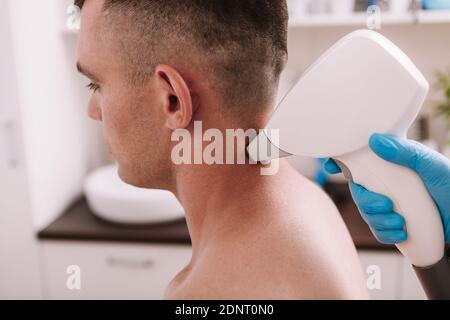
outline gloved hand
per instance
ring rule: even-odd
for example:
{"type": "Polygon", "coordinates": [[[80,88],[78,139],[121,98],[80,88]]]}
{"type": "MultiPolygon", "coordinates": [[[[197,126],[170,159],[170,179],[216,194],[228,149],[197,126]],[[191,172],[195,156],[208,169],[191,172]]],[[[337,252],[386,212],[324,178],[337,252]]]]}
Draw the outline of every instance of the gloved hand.
{"type": "MultiPolygon", "coordinates": [[[[436,204],[440,212],[444,228],[446,242],[450,242],[450,160],[436,152],[415,141],[401,139],[387,135],[375,134],[370,139],[369,144],[371,148],[377,155],[385,160],[410,168],[418,173],[436,204]]],[[[372,192],[357,184],[350,182],[350,189],[354,200],[357,205],[362,216],[365,221],[369,226],[378,241],[388,244],[394,244],[402,242],[407,239],[407,234],[404,230],[405,222],[403,218],[399,213],[393,212],[393,203],[389,198],[383,195],[372,192]]],[[[339,173],[340,169],[335,162],[330,159],[325,164],[325,170],[331,174],[339,173]]]]}

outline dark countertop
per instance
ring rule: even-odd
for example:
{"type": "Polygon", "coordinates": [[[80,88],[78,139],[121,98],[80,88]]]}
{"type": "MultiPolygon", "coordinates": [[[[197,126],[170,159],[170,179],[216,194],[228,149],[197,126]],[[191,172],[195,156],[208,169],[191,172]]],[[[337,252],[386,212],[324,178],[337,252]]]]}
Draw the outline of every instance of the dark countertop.
{"type": "MultiPolygon", "coordinates": [[[[190,245],[190,239],[188,229],[184,219],[171,222],[144,226],[127,226],[109,223],[100,219],[93,215],[86,202],[85,198],[81,198],[76,201],[59,217],[47,227],[37,234],[40,239],[51,240],[77,240],[133,242],[178,244],[190,245]]],[[[393,250],[395,247],[380,244],[372,235],[369,229],[365,223],[361,218],[356,207],[353,203],[350,196],[347,185],[343,184],[329,184],[324,188],[335,202],[345,221],[349,229],[357,248],[361,249],[384,250],[393,250]]]]}
{"type": "Polygon", "coordinates": [[[136,242],[162,243],[173,244],[183,244],[190,245],[190,238],[187,226],[184,218],[175,221],[164,223],[148,225],[140,225],[134,226],[122,225],[109,222],[103,220],[94,215],[89,207],[85,198],[83,197],[74,202],[65,212],[47,227],[38,233],[38,238],[48,240],[80,240],[103,241],[136,242]]]}

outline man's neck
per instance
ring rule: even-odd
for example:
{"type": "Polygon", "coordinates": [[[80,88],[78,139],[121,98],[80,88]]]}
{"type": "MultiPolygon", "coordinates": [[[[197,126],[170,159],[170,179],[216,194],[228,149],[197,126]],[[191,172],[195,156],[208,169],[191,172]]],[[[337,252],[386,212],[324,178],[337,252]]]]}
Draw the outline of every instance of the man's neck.
{"type": "Polygon", "coordinates": [[[226,237],[227,230],[235,230],[243,225],[244,220],[249,221],[253,212],[246,212],[245,208],[257,206],[248,202],[256,196],[274,187],[273,182],[276,177],[266,176],[261,176],[260,165],[255,164],[229,165],[186,165],[179,168],[177,174],[177,180],[175,193],[184,208],[193,248],[193,263],[207,245],[211,245],[224,240],[220,237],[226,237]]]}
{"type": "MultiPolygon", "coordinates": [[[[270,177],[261,176],[261,166],[257,164],[248,164],[248,157],[246,164],[216,164],[212,165],[204,164],[176,165],[173,170],[173,184],[171,189],[181,203],[184,209],[193,247],[193,262],[203,250],[206,245],[210,244],[229,228],[236,228],[241,225],[243,220],[249,216],[243,217],[242,212],[252,192],[256,193],[269,186],[270,177]]],[[[210,128],[218,128],[225,138],[227,128],[238,128],[240,120],[226,119],[218,112],[212,112],[206,113],[207,108],[200,108],[196,113],[195,118],[202,121],[203,130],[210,128]],[[227,122],[227,126],[217,124],[227,122]]],[[[244,131],[254,127],[256,134],[259,128],[264,128],[268,120],[269,114],[259,113],[261,114],[253,116],[252,123],[245,126],[244,131]]],[[[236,154],[236,159],[245,157],[245,150],[233,150],[236,154]]],[[[245,145],[249,142],[241,136],[235,140],[236,146],[241,142],[245,145]]],[[[195,136],[195,125],[188,129],[195,136]]],[[[225,153],[231,150],[224,150],[224,158],[226,158],[225,153]]],[[[195,142],[191,142],[195,150],[195,142]]],[[[229,147],[224,145],[225,149],[229,147]]]]}

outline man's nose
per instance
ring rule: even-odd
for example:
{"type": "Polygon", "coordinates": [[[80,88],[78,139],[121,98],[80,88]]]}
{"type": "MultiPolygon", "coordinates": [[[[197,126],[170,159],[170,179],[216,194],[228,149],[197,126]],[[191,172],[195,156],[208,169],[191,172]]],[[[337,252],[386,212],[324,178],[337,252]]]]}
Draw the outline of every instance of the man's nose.
{"type": "Polygon", "coordinates": [[[102,121],[102,113],[100,108],[93,103],[90,103],[88,107],[88,116],[92,119],[98,121],[102,121]]]}

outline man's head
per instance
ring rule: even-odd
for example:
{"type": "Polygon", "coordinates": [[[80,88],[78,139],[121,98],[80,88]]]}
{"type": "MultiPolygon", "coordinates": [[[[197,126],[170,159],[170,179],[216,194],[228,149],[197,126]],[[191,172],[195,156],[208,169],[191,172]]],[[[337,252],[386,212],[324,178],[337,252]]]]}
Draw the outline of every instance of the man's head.
{"type": "Polygon", "coordinates": [[[170,140],[171,131],[181,128],[189,128],[194,120],[221,119],[235,119],[243,127],[252,126],[252,119],[270,111],[275,98],[279,77],[287,59],[287,9],[285,0],[76,0],[75,4],[82,8],[82,15],[78,54],[78,68],[91,79],[93,92],[89,105],[89,113],[92,118],[103,121],[106,141],[119,164],[119,174],[124,181],[137,186],[165,188],[172,177],[170,155],[173,144],[170,140]]]}

